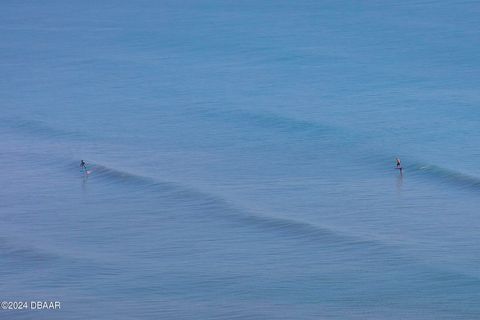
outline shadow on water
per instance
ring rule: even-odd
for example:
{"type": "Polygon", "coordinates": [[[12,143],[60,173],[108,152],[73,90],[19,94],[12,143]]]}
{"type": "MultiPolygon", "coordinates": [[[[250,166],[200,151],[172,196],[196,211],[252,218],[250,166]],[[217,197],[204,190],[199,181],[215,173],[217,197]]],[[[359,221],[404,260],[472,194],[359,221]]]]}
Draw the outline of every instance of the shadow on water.
{"type": "Polygon", "coordinates": [[[396,181],[396,185],[397,193],[401,194],[403,187],[403,180],[404,176],[403,174],[403,170],[400,170],[400,171],[397,176],[396,181]]]}

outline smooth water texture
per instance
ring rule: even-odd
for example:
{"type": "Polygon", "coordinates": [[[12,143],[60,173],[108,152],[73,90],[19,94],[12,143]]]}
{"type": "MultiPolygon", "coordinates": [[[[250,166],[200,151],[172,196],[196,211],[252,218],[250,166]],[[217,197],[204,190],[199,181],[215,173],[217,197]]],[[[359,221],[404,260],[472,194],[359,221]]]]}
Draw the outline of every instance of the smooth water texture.
{"type": "Polygon", "coordinates": [[[480,172],[479,165],[480,5],[474,1],[146,1],[3,1],[0,5],[0,219],[0,291],[2,300],[61,300],[61,311],[0,311],[1,319],[440,319],[480,319],[480,172]],[[80,158],[88,162],[91,173],[87,178],[79,168],[80,158]],[[403,159],[404,175],[394,169],[396,155],[403,159]]]}

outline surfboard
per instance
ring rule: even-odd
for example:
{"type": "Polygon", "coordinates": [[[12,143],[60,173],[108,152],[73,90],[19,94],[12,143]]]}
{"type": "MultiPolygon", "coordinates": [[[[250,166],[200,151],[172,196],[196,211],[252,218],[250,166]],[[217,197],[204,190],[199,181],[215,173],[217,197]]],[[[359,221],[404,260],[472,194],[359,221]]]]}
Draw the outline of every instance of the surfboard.
{"type": "Polygon", "coordinates": [[[403,170],[403,167],[395,167],[395,169],[402,170],[403,170]]]}

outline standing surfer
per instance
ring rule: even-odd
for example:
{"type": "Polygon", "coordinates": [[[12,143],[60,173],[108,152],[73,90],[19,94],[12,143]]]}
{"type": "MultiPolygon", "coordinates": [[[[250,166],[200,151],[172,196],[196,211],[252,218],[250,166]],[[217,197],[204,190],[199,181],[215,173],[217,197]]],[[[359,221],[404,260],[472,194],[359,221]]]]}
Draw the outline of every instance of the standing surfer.
{"type": "Polygon", "coordinates": [[[80,165],[81,169],[83,169],[85,173],[89,172],[87,171],[86,162],[83,160],[81,160],[80,165]]]}
{"type": "Polygon", "coordinates": [[[401,164],[401,160],[397,157],[396,158],[396,168],[400,170],[401,172],[403,168],[402,168],[401,164]]]}

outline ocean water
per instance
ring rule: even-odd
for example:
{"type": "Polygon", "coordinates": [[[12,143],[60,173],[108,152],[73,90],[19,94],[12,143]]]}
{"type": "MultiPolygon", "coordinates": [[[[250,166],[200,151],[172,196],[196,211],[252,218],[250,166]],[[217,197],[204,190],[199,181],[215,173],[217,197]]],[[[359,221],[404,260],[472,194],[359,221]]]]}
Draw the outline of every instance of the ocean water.
{"type": "Polygon", "coordinates": [[[480,319],[480,150],[480,44],[479,3],[474,1],[202,1],[23,1],[5,0],[0,3],[0,245],[0,301],[62,301],[61,310],[0,310],[0,319],[480,319]],[[85,176],[79,168],[80,159],[86,159],[92,174],[85,176]],[[405,168],[403,176],[394,168],[397,155],[405,168]]]}

